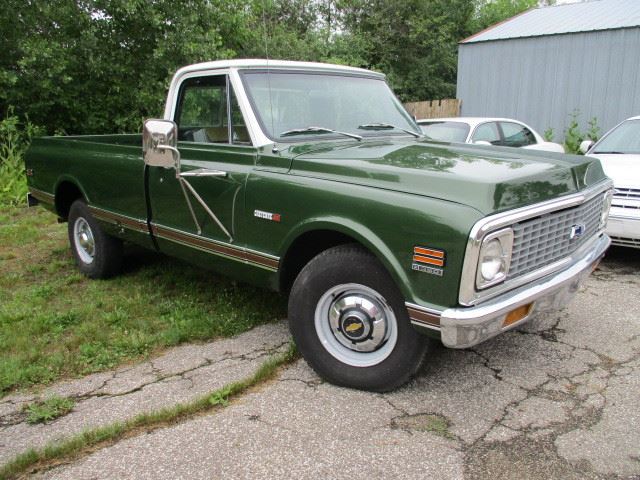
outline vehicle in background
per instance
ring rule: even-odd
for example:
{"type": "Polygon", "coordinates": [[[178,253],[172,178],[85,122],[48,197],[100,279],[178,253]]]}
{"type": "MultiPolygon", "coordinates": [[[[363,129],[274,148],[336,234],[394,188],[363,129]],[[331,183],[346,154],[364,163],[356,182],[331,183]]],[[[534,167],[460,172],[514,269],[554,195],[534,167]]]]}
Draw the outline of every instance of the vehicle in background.
{"type": "Polygon", "coordinates": [[[640,248],[640,116],[636,116],[622,122],[608,132],[596,143],[590,140],[583,141],[579,149],[587,155],[599,158],[606,174],[613,180],[615,188],[607,228],[607,232],[610,236],[614,245],[640,248]]]}
{"type": "Polygon", "coordinates": [[[473,143],[487,145],[517,147],[561,153],[565,153],[564,147],[558,143],[548,142],[532,128],[525,124],[516,120],[503,118],[467,117],[452,117],[448,118],[422,119],[417,121],[423,132],[431,139],[450,142],[473,143]]]}

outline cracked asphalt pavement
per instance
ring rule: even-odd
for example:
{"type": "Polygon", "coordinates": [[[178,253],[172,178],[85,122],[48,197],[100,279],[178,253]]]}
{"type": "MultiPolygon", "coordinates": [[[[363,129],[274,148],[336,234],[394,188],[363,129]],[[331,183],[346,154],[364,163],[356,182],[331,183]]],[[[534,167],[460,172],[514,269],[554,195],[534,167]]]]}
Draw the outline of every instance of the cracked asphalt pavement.
{"type": "MultiPolygon", "coordinates": [[[[276,379],[234,400],[227,408],[129,438],[37,475],[51,479],[271,478],[600,479],[640,480],[640,251],[613,249],[568,308],[468,350],[450,350],[434,344],[423,369],[412,383],[390,394],[375,394],[335,387],[320,380],[302,359],[283,370],[276,379]]],[[[250,375],[269,354],[286,348],[288,337],[284,324],[263,326],[237,337],[208,344],[179,347],[154,360],[135,366],[51,387],[47,392],[76,397],[78,403],[70,414],[46,425],[28,426],[19,412],[29,397],[14,396],[0,400],[0,464],[29,446],[39,446],[88,427],[127,418],[140,411],[171,405],[250,375]]]]}

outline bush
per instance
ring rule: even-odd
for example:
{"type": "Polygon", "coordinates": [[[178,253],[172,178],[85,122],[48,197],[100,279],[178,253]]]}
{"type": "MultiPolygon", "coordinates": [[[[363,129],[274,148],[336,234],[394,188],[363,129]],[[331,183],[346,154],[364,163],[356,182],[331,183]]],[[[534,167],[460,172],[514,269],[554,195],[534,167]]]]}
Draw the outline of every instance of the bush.
{"type": "Polygon", "coordinates": [[[21,122],[10,107],[6,118],[0,121],[0,205],[17,205],[22,204],[26,201],[27,187],[26,177],[24,173],[24,154],[34,136],[41,134],[41,129],[35,126],[30,121],[21,122]]]}
{"type": "Polygon", "coordinates": [[[582,132],[579,125],[579,118],[580,114],[578,110],[574,110],[570,115],[570,120],[569,125],[565,131],[565,140],[564,145],[566,153],[575,154],[582,154],[579,149],[581,142],[588,139],[596,142],[599,137],[600,129],[597,124],[597,119],[595,116],[587,122],[588,128],[586,132],[582,132]]]}
{"type": "Polygon", "coordinates": [[[543,136],[544,140],[548,142],[553,142],[554,136],[554,130],[551,126],[544,131],[543,136]]]}

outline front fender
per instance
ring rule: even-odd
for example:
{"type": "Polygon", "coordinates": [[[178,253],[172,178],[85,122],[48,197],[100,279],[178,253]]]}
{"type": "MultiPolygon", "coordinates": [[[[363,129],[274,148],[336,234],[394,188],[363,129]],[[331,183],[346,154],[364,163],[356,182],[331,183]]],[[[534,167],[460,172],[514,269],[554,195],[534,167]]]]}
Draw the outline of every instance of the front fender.
{"type": "Polygon", "coordinates": [[[390,274],[405,296],[409,293],[405,289],[409,282],[406,272],[396,256],[389,247],[373,230],[351,218],[328,215],[324,217],[308,218],[296,225],[288,234],[283,242],[281,253],[283,258],[298,238],[314,231],[334,231],[352,238],[376,256],[390,274]]]}

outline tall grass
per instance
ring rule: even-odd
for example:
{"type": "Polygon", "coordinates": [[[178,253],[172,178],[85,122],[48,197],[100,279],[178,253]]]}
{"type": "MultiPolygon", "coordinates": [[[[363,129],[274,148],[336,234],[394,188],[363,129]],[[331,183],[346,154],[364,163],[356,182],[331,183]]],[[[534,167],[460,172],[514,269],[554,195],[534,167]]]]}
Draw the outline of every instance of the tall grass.
{"type": "Polygon", "coordinates": [[[0,205],[19,205],[24,203],[26,199],[27,187],[24,164],[24,154],[34,136],[41,134],[41,129],[35,126],[29,121],[22,122],[13,112],[11,107],[5,118],[0,121],[0,205]]]}

